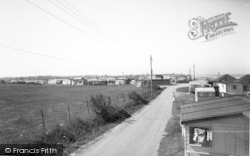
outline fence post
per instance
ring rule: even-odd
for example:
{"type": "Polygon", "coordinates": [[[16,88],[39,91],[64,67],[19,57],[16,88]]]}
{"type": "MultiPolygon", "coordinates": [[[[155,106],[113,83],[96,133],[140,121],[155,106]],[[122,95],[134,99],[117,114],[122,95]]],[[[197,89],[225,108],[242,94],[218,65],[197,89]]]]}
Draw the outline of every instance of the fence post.
{"type": "Polygon", "coordinates": [[[88,115],[89,113],[89,105],[88,100],[86,101],[87,103],[88,115]]]}
{"type": "Polygon", "coordinates": [[[43,110],[41,108],[41,113],[43,125],[44,132],[45,134],[45,123],[44,119],[43,110]]]}
{"type": "Polygon", "coordinates": [[[71,118],[69,104],[68,106],[68,111],[70,126],[71,124],[71,118]]]}

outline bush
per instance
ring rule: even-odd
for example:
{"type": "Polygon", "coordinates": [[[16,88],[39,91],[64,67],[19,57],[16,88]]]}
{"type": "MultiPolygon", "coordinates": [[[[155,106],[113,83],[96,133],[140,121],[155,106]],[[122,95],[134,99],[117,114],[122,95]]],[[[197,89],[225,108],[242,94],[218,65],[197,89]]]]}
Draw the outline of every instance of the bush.
{"type": "Polygon", "coordinates": [[[162,88],[161,88],[157,85],[153,85],[153,87],[152,87],[154,91],[162,90],[162,88]]]}
{"type": "Polygon", "coordinates": [[[41,141],[39,141],[40,145],[42,143],[52,144],[65,143],[71,143],[76,141],[76,138],[73,132],[69,130],[69,127],[62,127],[58,125],[57,125],[55,129],[54,129],[50,132],[48,133],[43,135],[41,141]]]}
{"type": "Polygon", "coordinates": [[[136,92],[134,91],[132,92],[128,95],[128,96],[130,100],[132,100],[134,105],[148,104],[149,102],[144,98],[136,92]]]}
{"type": "Polygon", "coordinates": [[[93,110],[99,118],[100,117],[106,123],[116,122],[124,119],[130,117],[130,114],[129,114],[124,110],[118,107],[114,107],[111,102],[111,98],[109,96],[105,96],[101,94],[100,95],[92,96],[90,100],[90,101],[92,105],[93,110]]]}

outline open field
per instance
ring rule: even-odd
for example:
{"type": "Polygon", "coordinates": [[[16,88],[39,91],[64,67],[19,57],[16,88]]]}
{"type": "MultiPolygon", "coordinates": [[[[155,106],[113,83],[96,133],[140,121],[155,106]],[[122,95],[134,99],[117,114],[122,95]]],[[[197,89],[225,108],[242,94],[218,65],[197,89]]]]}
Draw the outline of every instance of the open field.
{"type": "Polygon", "coordinates": [[[45,131],[49,131],[58,124],[67,124],[71,121],[69,119],[73,120],[76,118],[86,119],[91,119],[94,117],[94,113],[89,108],[89,113],[86,101],[97,94],[103,94],[112,97],[112,102],[120,106],[124,103],[122,102],[127,99],[127,95],[132,91],[136,91],[140,92],[141,90],[130,85],[118,86],[60,86],[38,85],[0,85],[0,107],[1,105],[0,114],[0,143],[10,143],[27,142],[32,140],[26,140],[26,138],[36,138],[32,136],[41,135],[44,129],[41,111],[43,112],[45,126],[45,131]]]}

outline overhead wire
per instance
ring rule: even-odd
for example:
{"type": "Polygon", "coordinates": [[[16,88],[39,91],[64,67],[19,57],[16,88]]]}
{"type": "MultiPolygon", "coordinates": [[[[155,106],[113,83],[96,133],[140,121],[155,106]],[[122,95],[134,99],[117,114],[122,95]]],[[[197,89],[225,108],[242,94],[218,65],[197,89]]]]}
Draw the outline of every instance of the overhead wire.
{"type": "MultiPolygon", "coordinates": [[[[55,0],[65,8],[74,14],[73,16],[70,12],[69,14],[78,20],[85,25],[86,25],[91,29],[103,36],[113,43],[113,44],[117,46],[117,48],[113,47],[114,49],[121,50],[125,52],[128,52],[132,50],[132,49],[123,42],[118,39],[111,33],[104,28],[88,17],[82,13],[77,9],[67,2],[63,0],[64,4],[58,0],[55,0]],[[118,47],[123,48],[121,49],[117,49],[118,47]],[[81,20],[78,19],[80,18],[81,20]],[[77,16],[74,16],[75,15],[77,16]]],[[[59,8],[65,12],[69,12],[67,11],[53,2],[53,4],[57,6],[59,8]]],[[[134,58],[134,55],[129,54],[131,53],[126,53],[126,54],[131,56],[131,58],[134,58]]],[[[52,1],[50,0],[49,1],[52,3],[52,1]]]]}
{"type": "Polygon", "coordinates": [[[36,4],[31,2],[28,0],[26,0],[27,2],[39,9],[51,16],[62,22],[71,27],[82,33],[90,38],[91,38],[105,45],[109,46],[108,44],[100,40],[86,32],[75,26],[66,21],[61,18],[56,16],[56,15],[53,14],[48,11],[47,11],[36,4]]]}
{"type": "MultiPolygon", "coordinates": [[[[111,40],[119,44],[121,45],[119,46],[125,47],[125,48],[130,50],[129,46],[127,46],[127,44],[123,41],[122,41],[115,36],[104,28],[97,23],[93,20],[88,17],[81,12],[68,2],[64,0],[61,0],[68,6],[67,8],[73,12],[77,12],[78,14],[75,13],[76,15],[92,26],[97,29],[100,29],[101,32],[105,34],[109,34],[107,35],[110,36],[111,40]],[[73,8],[74,11],[72,11],[73,8]]],[[[66,7],[63,3],[58,0],[55,0],[59,3],[66,7]]]]}
{"type": "MultiPolygon", "coordinates": [[[[60,9],[68,14],[82,23],[87,26],[91,29],[98,33],[99,33],[105,37],[108,38],[108,36],[104,34],[99,30],[94,27],[94,25],[93,25],[87,21],[79,15],[73,11],[71,10],[73,9],[71,9],[64,4],[59,1],[56,0],[59,4],[63,6],[63,7],[60,6],[56,3],[51,0],[48,0],[48,1],[60,9]],[[67,9],[64,9],[65,8],[67,9]],[[67,11],[68,10],[70,11],[67,11]]],[[[109,40],[111,41],[110,38],[109,40]]]]}
{"type": "MultiPolygon", "coordinates": [[[[85,35],[95,40],[96,40],[101,43],[109,47],[111,47],[111,45],[106,43],[107,42],[104,42],[86,32],[79,28],[66,21],[59,17],[58,17],[50,12],[42,8],[36,4],[31,2],[32,1],[27,0],[25,0],[29,3],[43,11],[53,17],[57,19],[71,27],[79,31],[85,35]]],[[[49,2],[50,2],[55,5],[59,8],[65,12],[66,12],[72,16],[74,17],[74,16],[66,11],[64,11],[66,10],[62,8],[53,2],[49,0],[49,2]]]]}
{"type": "Polygon", "coordinates": [[[88,66],[95,68],[106,69],[111,69],[119,71],[124,71],[124,70],[116,68],[111,67],[99,66],[88,64],[81,62],[71,60],[59,57],[55,57],[55,56],[48,55],[41,53],[36,52],[28,50],[17,48],[5,45],[0,43],[0,47],[4,47],[5,48],[14,50],[19,51],[30,54],[40,56],[49,58],[62,61],[68,62],[75,63],[83,65],[88,66]]]}
{"type": "MultiPolygon", "coordinates": [[[[98,41],[99,42],[109,47],[110,47],[112,46],[102,41],[86,32],[75,26],[59,17],[58,17],[50,12],[42,8],[36,4],[31,2],[30,0],[26,0],[27,2],[39,9],[53,17],[62,22],[73,28],[77,30],[85,35],[86,35],[91,38],[98,41]]],[[[129,55],[133,58],[134,56],[127,53],[127,55],[129,55]]],[[[118,49],[114,47],[112,47],[115,49],[118,49]]],[[[125,71],[127,70],[122,70],[125,71]]]]}

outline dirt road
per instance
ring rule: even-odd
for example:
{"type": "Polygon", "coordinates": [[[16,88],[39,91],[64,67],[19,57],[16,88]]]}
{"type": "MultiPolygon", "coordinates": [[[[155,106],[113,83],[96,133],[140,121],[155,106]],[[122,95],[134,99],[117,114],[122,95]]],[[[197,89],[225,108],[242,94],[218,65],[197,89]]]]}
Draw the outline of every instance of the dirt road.
{"type": "Polygon", "coordinates": [[[139,112],[133,115],[133,116],[117,126],[113,129],[100,140],[95,143],[89,147],[71,155],[84,156],[156,156],[160,141],[164,133],[165,127],[168,121],[171,116],[172,100],[172,94],[180,85],[176,86],[170,86],[166,89],[154,100],[150,104],[145,107],[139,112]]]}

